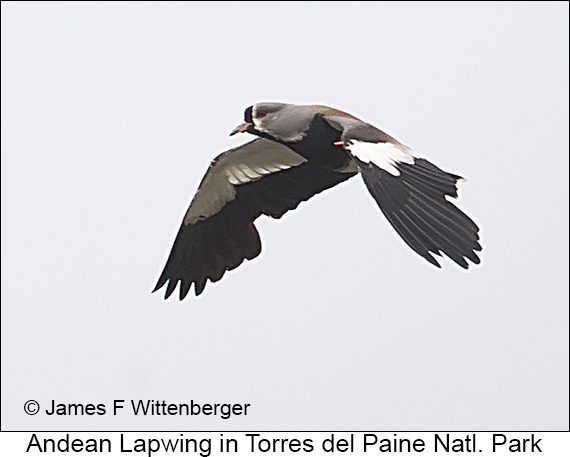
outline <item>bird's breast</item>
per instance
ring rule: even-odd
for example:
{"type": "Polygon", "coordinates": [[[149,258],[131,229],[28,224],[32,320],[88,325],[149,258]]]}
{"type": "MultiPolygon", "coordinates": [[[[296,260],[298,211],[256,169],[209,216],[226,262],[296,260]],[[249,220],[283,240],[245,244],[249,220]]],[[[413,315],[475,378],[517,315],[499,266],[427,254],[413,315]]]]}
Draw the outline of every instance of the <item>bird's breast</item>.
{"type": "Polygon", "coordinates": [[[341,170],[346,168],[352,159],[342,146],[333,144],[340,141],[341,132],[335,129],[320,116],[316,116],[312,122],[308,131],[304,138],[300,141],[295,143],[287,144],[289,147],[312,163],[317,164],[327,169],[334,170],[341,170]]]}

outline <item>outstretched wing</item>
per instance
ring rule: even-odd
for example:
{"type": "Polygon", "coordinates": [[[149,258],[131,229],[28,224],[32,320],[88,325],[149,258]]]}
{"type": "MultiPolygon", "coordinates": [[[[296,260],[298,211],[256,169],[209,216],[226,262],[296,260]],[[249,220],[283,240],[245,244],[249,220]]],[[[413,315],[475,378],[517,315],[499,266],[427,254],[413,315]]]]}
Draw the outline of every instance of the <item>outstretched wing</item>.
{"type": "Polygon", "coordinates": [[[457,183],[462,177],[442,170],[382,131],[368,124],[336,116],[324,117],[332,125],[343,132],[341,136],[344,147],[353,157],[358,166],[366,186],[388,220],[403,239],[412,249],[435,266],[440,266],[431,253],[438,255],[444,253],[463,268],[469,268],[466,258],[478,265],[480,260],[476,252],[482,249],[479,243],[478,226],[464,213],[447,199],[450,197],[457,198],[457,183]]]}
{"type": "Polygon", "coordinates": [[[312,196],[353,176],[355,172],[342,172],[332,171],[313,164],[284,145],[265,139],[257,139],[223,153],[213,160],[185,216],[164,269],[153,292],[167,284],[165,298],[169,297],[180,282],[180,299],[185,298],[194,282],[196,295],[202,294],[208,278],[212,283],[220,280],[226,271],[236,268],[246,259],[251,260],[261,252],[261,242],[253,221],[262,214],[278,218],[312,196]]]}

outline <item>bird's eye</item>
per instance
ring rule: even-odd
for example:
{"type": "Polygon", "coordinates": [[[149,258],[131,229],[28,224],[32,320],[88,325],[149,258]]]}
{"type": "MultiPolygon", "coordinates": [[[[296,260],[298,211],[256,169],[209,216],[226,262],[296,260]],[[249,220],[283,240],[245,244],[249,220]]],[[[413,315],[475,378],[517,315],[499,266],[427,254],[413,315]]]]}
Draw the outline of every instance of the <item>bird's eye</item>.
{"type": "Polygon", "coordinates": [[[267,115],[267,111],[261,109],[256,111],[256,118],[262,118],[266,116],[267,115]]]}

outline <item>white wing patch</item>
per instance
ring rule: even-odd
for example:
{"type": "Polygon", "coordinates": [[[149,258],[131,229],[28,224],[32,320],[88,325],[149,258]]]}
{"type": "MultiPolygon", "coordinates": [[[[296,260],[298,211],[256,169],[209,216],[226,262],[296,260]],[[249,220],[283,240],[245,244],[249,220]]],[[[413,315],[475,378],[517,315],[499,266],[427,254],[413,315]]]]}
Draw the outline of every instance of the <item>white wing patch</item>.
{"type": "Polygon", "coordinates": [[[236,191],[234,186],[242,185],[260,179],[264,176],[301,165],[307,160],[284,145],[265,139],[257,139],[222,154],[215,159],[207,172],[184,218],[184,224],[194,224],[201,220],[205,220],[217,213],[228,203],[236,198],[236,191]]]}
{"type": "Polygon", "coordinates": [[[377,143],[365,142],[351,139],[345,147],[351,154],[360,160],[367,163],[372,163],[394,176],[400,176],[400,171],[397,166],[400,163],[413,164],[415,158],[420,157],[417,153],[404,145],[388,142],[381,142],[377,143]]]}
{"type": "Polygon", "coordinates": [[[246,184],[247,183],[259,179],[265,175],[287,169],[298,164],[290,164],[268,163],[261,165],[254,165],[250,168],[248,165],[242,164],[231,166],[226,169],[226,176],[229,182],[234,185],[246,184]]]}

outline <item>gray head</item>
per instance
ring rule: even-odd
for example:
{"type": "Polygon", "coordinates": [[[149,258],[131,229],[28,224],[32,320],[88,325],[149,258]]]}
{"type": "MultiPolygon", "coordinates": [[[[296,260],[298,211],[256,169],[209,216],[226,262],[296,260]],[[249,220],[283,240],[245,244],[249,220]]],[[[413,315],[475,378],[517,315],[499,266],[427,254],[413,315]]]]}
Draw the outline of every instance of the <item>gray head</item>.
{"type": "Polygon", "coordinates": [[[245,110],[244,117],[244,122],[231,132],[231,135],[241,132],[246,132],[261,136],[264,136],[285,142],[298,142],[304,138],[315,115],[322,112],[321,107],[309,105],[297,105],[273,102],[262,102],[249,107],[245,110]]]}

